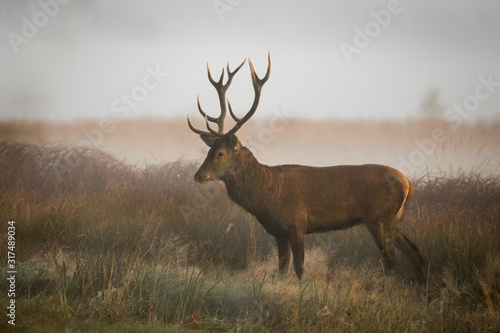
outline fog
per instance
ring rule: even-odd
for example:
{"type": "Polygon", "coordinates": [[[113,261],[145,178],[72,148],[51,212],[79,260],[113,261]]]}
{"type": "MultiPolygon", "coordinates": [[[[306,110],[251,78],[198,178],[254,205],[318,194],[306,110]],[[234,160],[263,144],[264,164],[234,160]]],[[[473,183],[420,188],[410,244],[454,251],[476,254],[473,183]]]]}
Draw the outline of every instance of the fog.
{"type": "MultiPolygon", "coordinates": [[[[205,76],[207,61],[215,77],[228,61],[233,69],[249,56],[258,74],[264,75],[267,64],[267,52],[271,53],[272,65],[271,77],[263,90],[257,117],[265,118],[272,114],[272,110],[285,108],[296,117],[319,119],[331,118],[350,119],[401,119],[424,115],[426,99],[432,96],[434,116],[441,118],[471,120],[499,118],[500,112],[500,41],[500,1],[377,1],[354,3],[347,1],[311,1],[307,2],[220,0],[198,2],[178,1],[85,1],[51,0],[23,1],[1,0],[0,5],[0,119],[70,121],[89,118],[100,119],[108,117],[126,119],[149,117],[183,118],[188,114],[196,115],[196,97],[199,93],[202,105],[211,115],[218,112],[217,95],[205,76]],[[484,81],[490,82],[488,86],[477,87],[484,81]]],[[[227,95],[238,114],[246,112],[253,99],[249,70],[246,65],[235,79],[227,95]]]]}

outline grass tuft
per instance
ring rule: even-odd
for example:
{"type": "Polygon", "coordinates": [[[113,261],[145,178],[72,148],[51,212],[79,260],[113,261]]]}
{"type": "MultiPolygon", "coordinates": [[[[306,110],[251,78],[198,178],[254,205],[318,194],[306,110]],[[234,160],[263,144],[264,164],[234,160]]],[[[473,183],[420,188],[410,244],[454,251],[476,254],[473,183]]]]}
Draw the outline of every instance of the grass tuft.
{"type": "MultiPolygon", "coordinates": [[[[220,184],[201,186],[191,180],[197,166],[185,161],[143,166],[130,165],[96,149],[1,142],[0,147],[0,230],[5,236],[8,220],[16,220],[16,258],[18,273],[16,283],[16,326],[35,331],[161,331],[165,330],[248,331],[318,331],[358,332],[363,331],[494,331],[500,329],[500,179],[475,173],[456,174],[451,177],[428,177],[415,181],[415,198],[406,213],[403,226],[405,233],[421,247],[425,260],[429,278],[426,286],[414,285],[409,263],[399,258],[395,275],[385,277],[380,255],[369,233],[362,227],[331,233],[308,235],[306,241],[306,275],[300,285],[291,270],[285,278],[278,275],[275,242],[252,217],[231,202],[220,184]]],[[[7,290],[7,253],[0,252],[0,289],[7,290]]],[[[0,248],[7,249],[7,237],[1,237],[0,248]]],[[[9,326],[2,320],[0,330],[9,326]]],[[[7,305],[3,298],[0,306],[7,305]]]]}

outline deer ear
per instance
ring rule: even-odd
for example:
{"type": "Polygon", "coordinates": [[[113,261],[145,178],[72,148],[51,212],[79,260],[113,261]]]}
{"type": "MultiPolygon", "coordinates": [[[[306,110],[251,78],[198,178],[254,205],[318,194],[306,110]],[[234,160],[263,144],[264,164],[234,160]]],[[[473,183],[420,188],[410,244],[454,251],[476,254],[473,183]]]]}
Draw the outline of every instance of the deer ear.
{"type": "Polygon", "coordinates": [[[241,144],[236,136],[231,132],[230,131],[228,139],[229,141],[230,147],[232,147],[234,151],[238,151],[241,146],[241,144]]]}
{"type": "Polygon", "coordinates": [[[217,138],[215,135],[207,134],[200,134],[200,138],[204,141],[207,146],[212,147],[213,147],[214,144],[217,138]]]}

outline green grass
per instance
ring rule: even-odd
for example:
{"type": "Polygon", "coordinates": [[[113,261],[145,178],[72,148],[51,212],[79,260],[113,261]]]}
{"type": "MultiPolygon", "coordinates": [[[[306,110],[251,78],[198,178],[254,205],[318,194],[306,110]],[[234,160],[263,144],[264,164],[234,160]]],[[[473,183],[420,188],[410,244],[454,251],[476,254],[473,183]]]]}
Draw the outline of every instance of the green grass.
{"type": "MultiPolygon", "coordinates": [[[[499,331],[500,324],[500,179],[479,174],[460,174],[453,177],[429,178],[415,181],[415,197],[406,214],[403,229],[423,250],[429,280],[425,286],[414,284],[410,264],[404,259],[398,259],[395,275],[384,276],[380,254],[365,227],[356,227],[345,231],[308,235],[306,241],[306,275],[300,285],[292,271],[285,277],[278,276],[275,242],[250,215],[229,201],[221,184],[199,185],[191,181],[197,166],[184,161],[141,167],[125,164],[106,154],[92,149],[0,143],[0,234],[7,235],[7,221],[16,220],[16,329],[40,332],[67,331],[155,332],[160,331],[234,331],[333,332],[499,331]]],[[[0,290],[7,290],[7,237],[0,237],[0,290]]],[[[0,330],[11,329],[5,316],[0,322],[0,330]]],[[[0,305],[5,309],[8,299],[1,296],[0,305]]]]}

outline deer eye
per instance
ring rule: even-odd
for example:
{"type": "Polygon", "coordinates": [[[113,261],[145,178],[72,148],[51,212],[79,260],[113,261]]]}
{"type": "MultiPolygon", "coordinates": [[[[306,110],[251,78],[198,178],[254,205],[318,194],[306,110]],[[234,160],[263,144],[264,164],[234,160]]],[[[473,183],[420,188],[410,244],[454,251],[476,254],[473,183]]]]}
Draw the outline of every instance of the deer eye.
{"type": "Polygon", "coordinates": [[[221,151],[217,153],[217,158],[219,158],[223,156],[224,156],[224,152],[222,151],[221,151]]]}

